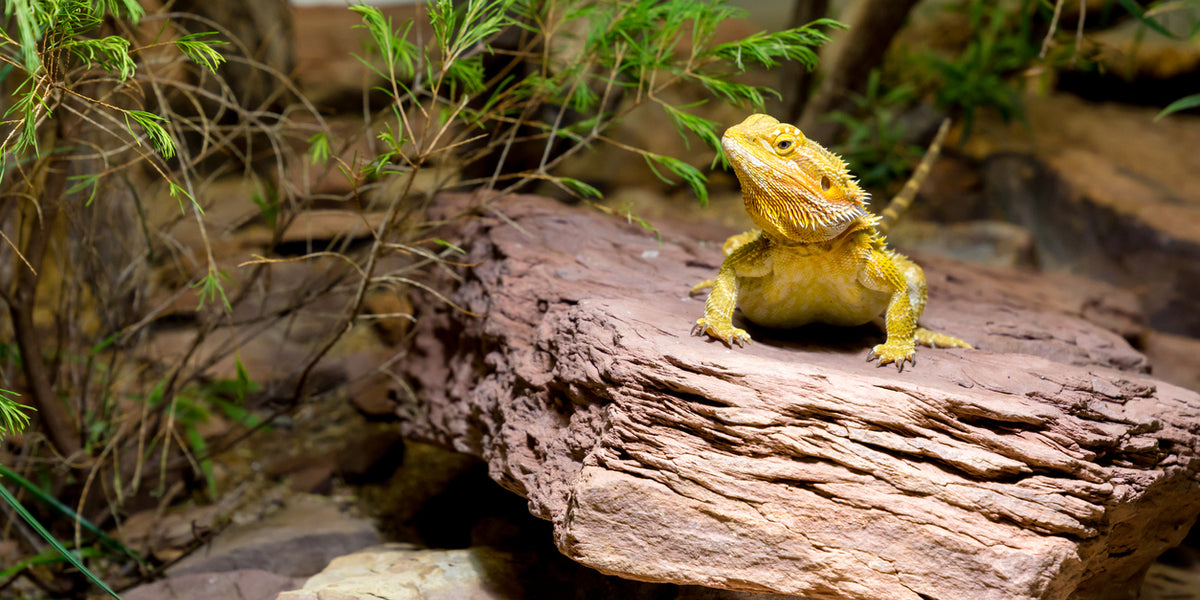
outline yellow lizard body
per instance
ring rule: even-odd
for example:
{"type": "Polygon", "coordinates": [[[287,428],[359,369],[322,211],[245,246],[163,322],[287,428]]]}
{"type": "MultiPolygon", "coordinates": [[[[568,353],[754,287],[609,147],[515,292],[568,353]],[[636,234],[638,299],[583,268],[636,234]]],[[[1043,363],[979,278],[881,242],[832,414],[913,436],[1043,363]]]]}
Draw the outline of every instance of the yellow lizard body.
{"type": "MultiPolygon", "coordinates": [[[[905,362],[915,363],[915,344],[946,347],[971,347],[965,341],[916,326],[926,302],[926,281],[919,266],[888,248],[877,217],[866,210],[867,197],[840,158],[806,137],[795,127],[758,113],[726,131],[721,144],[741,184],[746,210],[759,229],[731,237],[724,245],[726,256],[715,280],[699,284],[693,291],[712,285],[703,316],[692,330],[738,346],[750,342],[749,333],[732,325],[734,307],[738,307],[749,321],[768,327],[789,328],[815,322],[847,326],[866,324],[883,314],[888,339],[872,349],[867,360],[878,359],[880,365],[894,363],[902,370],[905,362]]],[[[924,161],[908,187],[895,204],[906,204],[928,165],[924,161]]]]}

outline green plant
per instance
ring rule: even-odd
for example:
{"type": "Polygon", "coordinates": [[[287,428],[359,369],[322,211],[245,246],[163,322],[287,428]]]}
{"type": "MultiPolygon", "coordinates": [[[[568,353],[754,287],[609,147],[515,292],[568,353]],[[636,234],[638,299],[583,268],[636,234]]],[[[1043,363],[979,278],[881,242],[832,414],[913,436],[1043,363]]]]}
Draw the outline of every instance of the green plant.
{"type": "Polygon", "coordinates": [[[962,52],[954,58],[947,58],[934,54],[926,54],[926,61],[937,75],[938,87],[936,96],[938,104],[961,114],[963,125],[963,141],[969,136],[973,126],[976,111],[985,107],[995,109],[1005,120],[1024,117],[1019,88],[1011,82],[1012,76],[1029,65],[1038,57],[1040,48],[1033,38],[1032,21],[1037,4],[1036,0],[1022,0],[1016,12],[1002,3],[985,0],[970,0],[965,7],[969,22],[969,31],[976,32],[962,52]]]}
{"type": "Polygon", "coordinates": [[[828,116],[846,127],[846,137],[833,149],[840,153],[866,188],[882,188],[906,176],[924,153],[921,147],[904,142],[904,126],[898,119],[898,112],[915,100],[915,91],[911,85],[904,84],[884,89],[879,70],[872,70],[868,77],[866,89],[861,93],[851,94],[849,98],[853,106],[852,111],[835,111],[828,116]]]}
{"type": "MultiPolygon", "coordinates": [[[[1155,2],[1145,9],[1131,0],[1117,0],[1120,5],[1144,26],[1160,35],[1179,40],[1183,39],[1195,41],[1200,34],[1200,19],[1192,19],[1186,33],[1178,33],[1165,27],[1157,21],[1154,17],[1175,11],[1200,9],[1200,2],[1195,0],[1185,1],[1163,1],[1155,2]]],[[[1196,93],[1178,99],[1171,103],[1155,116],[1154,120],[1157,121],[1173,113],[1200,107],[1200,93],[1196,93]]]]}
{"type": "MultiPolygon", "coordinates": [[[[202,211],[190,193],[172,178],[164,161],[176,155],[175,141],[164,126],[165,118],[149,111],[119,105],[118,99],[129,98],[137,71],[136,52],[125,35],[91,36],[103,26],[105,16],[124,17],[135,24],[145,13],[135,0],[27,0],[5,4],[5,15],[18,31],[15,37],[0,29],[0,76],[12,92],[1,123],[9,131],[0,145],[0,176],[4,182],[3,193],[11,199],[24,199],[26,207],[8,201],[0,215],[0,221],[17,218],[16,232],[26,232],[23,240],[4,234],[14,274],[0,282],[0,296],[7,305],[29,385],[29,396],[58,452],[69,456],[81,448],[66,413],[55,399],[48,374],[39,358],[44,354],[31,316],[36,304],[40,274],[48,247],[48,231],[64,209],[68,196],[90,189],[89,203],[94,198],[99,180],[135,165],[148,165],[170,184],[173,195],[188,199],[197,216],[202,211]],[[72,175],[72,166],[87,156],[82,149],[89,146],[101,160],[98,171],[72,175]],[[106,135],[132,156],[105,152],[97,146],[97,135],[106,135]],[[148,144],[158,156],[145,149],[148,144]]],[[[174,42],[179,52],[209,67],[221,63],[213,41],[184,36],[174,42]]],[[[207,279],[218,283],[215,269],[211,261],[207,279]]]]}
{"type": "MultiPolygon", "coordinates": [[[[0,38],[0,73],[9,92],[0,194],[0,250],[9,267],[0,276],[16,339],[0,348],[0,360],[26,374],[13,385],[35,408],[52,447],[29,435],[33,448],[15,469],[40,483],[38,499],[62,490],[40,465],[57,453],[73,481],[85,483],[68,517],[77,523],[74,559],[93,555],[82,539],[93,535],[82,515],[92,481],[104,487],[107,514],[121,514],[120,502],[141,490],[143,497],[164,497],[169,473],[192,469],[210,496],[219,493],[212,461],[231,442],[204,438],[202,424],[219,414],[251,432],[271,420],[250,415],[242,401],[255,386],[241,365],[233,381],[214,380],[205,371],[272,323],[292,318],[310,302],[349,291],[344,314],[295,372],[280,380],[295,385],[289,410],[312,393],[305,380],[341,335],[358,321],[367,290],[420,288],[441,297],[423,281],[424,270],[457,260],[462,250],[430,235],[421,217],[433,190],[454,185],[508,192],[548,183],[580,196],[599,195],[592,184],[558,174],[561,162],[601,143],[635,152],[663,177],[688,184],[703,202],[707,195],[698,158],[660,155],[610,137],[613,124],[638,106],[657,107],[691,141],[700,140],[719,158],[716,125],[696,115],[694,105],[673,105],[665,91],[687,82],[723,101],[760,105],[770,91],[739,83],[735,78],[749,66],[794,59],[811,65],[829,22],[726,44],[715,43],[715,25],[737,12],[723,2],[552,0],[438,0],[427,5],[434,35],[429,46],[419,45],[411,24],[393,24],[374,8],[355,6],[374,50],[360,58],[376,75],[387,104],[370,106],[361,133],[373,147],[369,155],[346,158],[353,137],[335,139],[320,114],[280,75],[275,83],[294,93],[306,120],[291,120],[293,106],[273,112],[203,86],[223,65],[212,35],[183,32],[140,13],[134,0],[24,0],[5,4],[13,34],[0,38]],[[302,162],[305,168],[339,170],[353,184],[351,194],[321,200],[384,213],[365,244],[339,236],[302,258],[333,257],[338,268],[316,270],[280,301],[255,293],[270,286],[271,263],[298,258],[271,256],[312,197],[291,177],[302,162]],[[64,239],[65,224],[120,203],[132,214],[119,231],[142,244],[127,264],[150,259],[175,287],[154,307],[84,327],[92,302],[129,306],[119,295],[79,275],[70,260],[99,254],[82,239],[64,239]],[[219,264],[208,241],[203,183],[238,170],[253,182],[259,222],[271,232],[262,259],[219,264]],[[196,332],[179,356],[129,359],[130,350],[146,341],[164,307],[189,291],[204,300],[188,324],[196,332]],[[142,172],[147,172],[179,202],[181,215],[164,224],[146,218],[150,199],[142,172]],[[181,249],[162,242],[164,233],[185,220],[194,220],[201,247],[181,249]],[[62,309],[47,321],[34,322],[37,304],[62,309]],[[487,164],[487,176],[460,177],[470,164],[487,164]],[[310,156],[304,162],[292,150],[293,142],[307,139],[310,156]],[[517,31],[516,47],[498,47],[496,36],[517,31]],[[179,115],[180,106],[213,107],[212,113],[179,115]],[[536,148],[533,161],[515,159],[520,145],[536,148]],[[142,464],[153,465],[159,477],[149,484],[142,464]],[[257,175],[265,161],[276,167],[270,175],[257,175]],[[417,180],[421,174],[437,176],[433,186],[417,180]],[[381,260],[397,255],[412,257],[408,263],[381,260]]],[[[52,560],[44,545],[31,543],[25,565],[52,560]]]]}
{"type": "MultiPolygon", "coordinates": [[[[535,181],[550,181],[577,195],[596,196],[596,191],[585,183],[554,175],[552,170],[566,158],[598,142],[612,144],[643,156],[652,169],[662,168],[688,182],[702,203],[707,199],[704,175],[688,162],[619,143],[604,134],[622,117],[645,102],[659,106],[682,135],[695,134],[720,157],[718,125],[687,111],[697,105],[674,106],[662,97],[666,89],[685,84],[699,85],[723,101],[759,107],[773,90],[740,83],[736,78],[751,65],[773,66],[784,60],[795,60],[811,68],[817,60],[813,48],[829,39],[820,29],[840,26],[829,19],[778,33],[760,33],[732,43],[715,43],[716,24],[743,13],[720,0],[697,2],[682,0],[595,1],[471,0],[457,7],[448,0],[438,0],[428,5],[436,41],[428,48],[420,48],[407,39],[413,23],[394,27],[376,8],[360,5],[350,8],[361,15],[383,65],[359,59],[386,82],[382,89],[393,102],[380,116],[389,119],[379,137],[384,149],[361,169],[366,174],[413,173],[437,155],[474,144],[458,161],[458,167],[499,154],[501,158],[491,177],[463,182],[512,192],[535,181]],[[485,80],[483,58],[493,53],[488,40],[507,27],[523,30],[522,45],[490,80],[485,80]],[[509,169],[504,161],[520,134],[522,142],[542,142],[544,151],[536,167],[509,169]],[[510,75],[520,64],[535,73],[518,81],[510,75]],[[411,121],[414,110],[429,118],[422,126],[411,121]],[[566,150],[555,152],[558,141],[566,144],[566,150]]],[[[311,150],[314,160],[329,156],[328,139],[316,136],[311,150]]]]}
{"type": "MultiPolygon", "coordinates": [[[[341,323],[308,361],[295,388],[298,397],[312,369],[356,318],[369,287],[427,288],[411,274],[443,259],[448,249],[419,247],[416,219],[430,195],[413,189],[418,173],[431,169],[463,172],[474,163],[484,163],[489,174],[456,181],[457,186],[490,189],[504,195],[545,181],[576,197],[597,198],[601,192],[590,183],[555,173],[565,159],[603,143],[640,155],[655,174],[672,184],[675,177],[688,184],[702,204],[707,201],[706,177],[691,159],[668,156],[627,144],[607,135],[615,123],[641,105],[658,106],[683,137],[696,136],[711,150],[714,163],[722,160],[717,124],[691,112],[696,105],[676,106],[667,100],[666,90],[683,85],[694,85],[720,101],[760,108],[771,90],[739,82],[738,76],[754,65],[769,67],[790,59],[811,68],[817,59],[813,49],[828,39],[823,29],[841,26],[829,19],[777,33],[759,33],[735,42],[716,43],[716,27],[722,21],[743,13],[722,0],[639,0],[624,2],[601,0],[469,0],[458,3],[435,0],[426,5],[435,38],[426,47],[409,40],[414,23],[394,24],[373,6],[352,5],[371,41],[373,54],[358,59],[383,81],[376,89],[387,95],[388,104],[375,112],[368,128],[378,131],[379,152],[354,163],[338,159],[338,169],[363,192],[374,182],[397,177],[400,182],[375,233],[371,249],[355,264],[361,279],[341,323]],[[384,251],[407,253],[420,258],[408,268],[379,276],[375,270],[384,251]],[[519,32],[517,46],[499,51],[491,40],[505,30],[519,32]],[[524,160],[514,159],[520,147],[528,153],[524,160]]],[[[333,158],[329,137],[320,133],[310,138],[310,155],[314,163],[333,158]]]]}
{"type": "MultiPolygon", "coordinates": [[[[214,71],[223,60],[209,34],[183,35],[138,45],[135,27],[146,15],[135,0],[23,0],[4,4],[5,25],[0,31],[0,85],[7,92],[0,103],[0,198],[0,255],[6,263],[0,291],[9,318],[3,329],[13,340],[0,359],[23,372],[22,391],[39,416],[41,428],[57,453],[73,470],[92,465],[87,486],[106,464],[105,455],[120,437],[119,427],[111,427],[112,440],[96,439],[106,430],[76,426],[77,418],[110,408],[114,331],[100,331],[100,344],[78,322],[81,298],[98,296],[101,284],[78,271],[74,260],[100,254],[66,229],[79,224],[84,210],[108,209],[123,196],[98,193],[116,181],[133,188],[128,179],[146,171],[166,182],[183,210],[192,213],[203,231],[202,211],[189,182],[191,164],[180,160],[180,137],[160,98],[145,93],[158,89],[152,73],[147,73],[147,54],[161,65],[164,52],[214,71]],[[56,336],[46,336],[46,318],[34,315],[39,306],[54,306],[68,325],[56,328],[56,336]]],[[[0,485],[0,496],[50,547],[30,560],[45,563],[54,552],[109,594],[113,593],[81,560],[91,552],[83,547],[69,549],[40,524],[8,489],[0,485]]],[[[109,545],[113,541],[46,491],[50,483],[36,487],[5,466],[0,474],[23,488],[109,545]]],[[[5,433],[21,429],[29,420],[7,390],[0,392],[0,415],[5,433]]],[[[202,279],[213,279],[216,272],[209,249],[209,271],[202,279]]]]}
{"type": "MultiPolygon", "coordinates": [[[[209,496],[215,500],[218,496],[217,482],[214,475],[212,455],[207,441],[200,431],[201,426],[209,423],[215,412],[219,412],[231,421],[248,428],[265,426],[266,422],[244,408],[246,397],[261,387],[250,378],[240,359],[235,358],[236,375],[234,379],[219,379],[209,382],[196,382],[184,387],[171,398],[171,405],[167,407],[168,419],[180,429],[191,452],[189,457],[195,464],[196,470],[203,476],[209,496]]],[[[164,400],[163,393],[165,385],[159,385],[154,388],[145,400],[150,407],[161,407],[164,400]]]]}
{"type": "Polygon", "coordinates": [[[10,434],[19,433],[29,424],[29,416],[22,410],[34,410],[30,407],[19,403],[15,398],[21,395],[11,390],[0,389],[0,437],[10,434]]]}
{"type": "Polygon", "coordinates": [[[83,574],[98,587],[111,596],[119,600],[120,596],[107,585],[93,572],[82,563],[81,556],[77,556],[75,552],[68,549],[60,542],[35,518],[28,511],[5,486],[0,485],[0,499],[4,500],[40,537],[50,544],[55,552],[83,574]]]}

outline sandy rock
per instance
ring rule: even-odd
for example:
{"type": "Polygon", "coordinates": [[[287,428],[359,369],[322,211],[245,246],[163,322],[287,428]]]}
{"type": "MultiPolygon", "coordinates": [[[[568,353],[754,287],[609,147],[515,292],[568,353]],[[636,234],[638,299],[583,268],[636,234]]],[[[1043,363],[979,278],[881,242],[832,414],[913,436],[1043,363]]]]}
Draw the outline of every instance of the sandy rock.
{"type": "Polygon", "coordinates": [[[1139,323],[1127,294],[1091,281],[924,259],[932,297],[924,323],[973,342],[979,350],[920,349],[916,367],[900,373],[865,363],[866,352],[883,337],[871,328],[809,328],[784,332],[750,331],[758,342],[740,351],[687,335],[704,302],[686,296],[692,283],[712,276],[721,258],[717,243],[699,244],[663,225],[664,239],[616,219],[532,197],[515,197],[493,205],[518,227],[488,216],[469,220],[461,240],[472,266],[450,297],[476,319],[433,300],[419,303],[417,346],[400,368],[418,394],[399,408],[407,434],[484,457],[495,480],[528,499],[531,512],[553,522],[556,543],[565,555],[601,571],[635,579],[837,599],[1045,599],[1126,597],[1155,556],[1182,539],[1200,511],[1196,456],[1200,395],[1142,375],[1149,363],[1121,337],[1139,323]]]}
{"type": "Polygon", "coordinates": [[[527,598],[552,598],[556,600],[590,600],[598,598],[620,598],[624,600],[804,600],[793,596],[739,592],[691,586],[676,586],[630,581],[604,576],[558,557],[548,557],[525,551],[508,551],[485,547],[461,549],[431,549],[402,544],[388,544],[365,549],[336,559],[323,571],[305,582],[303,587],[279,594],[277,600],[503,600],[527,598]]]}
{"type": "Polygon", "coordinates": [[[1193,74],[1200,65],[1200,50],[1188,39],[1192,21],[1197,17],[1194,8],[1191,15],[1185,13],[1167,14],[1166,26],[1177,34],[1180,39],[1172,39],[1156,33],[1147,34],[1147,29],[1133,18],[1115,27],[1090,35],[1089,40],[1095,47],[1098,54],[1095,59],[1101,66],[1099,72],[1110,72],[1128,80],[1161,80],[1193,74]]]}
{"type": "Polygon", "coordinates": [[[308,580],[302,589],[280,593],[277,600],[349,600],[386,598],[392,600],[498,600],[524,597],[520,586],[510,579],[498,579],[491,574],[497,571],[511,571],[514,558],[510,554],[484,548],[453,550],[423,550],[401,545],[389,545],[371,548],[337,558],[324,571],[308,580]]]}

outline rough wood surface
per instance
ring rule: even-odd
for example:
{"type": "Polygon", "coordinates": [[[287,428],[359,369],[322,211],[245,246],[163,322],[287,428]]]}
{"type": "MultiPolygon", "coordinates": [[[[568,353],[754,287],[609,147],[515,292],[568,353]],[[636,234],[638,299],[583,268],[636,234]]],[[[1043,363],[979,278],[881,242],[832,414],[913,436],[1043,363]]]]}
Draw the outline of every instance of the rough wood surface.
{"type": "MultiPolygon", "coordinates": [[[[556,541],[565,555],[602,571],[638,579],[834,599],[991,599],[1132,598],[1147,564],[1184,536],[1200,509],[1195,456],[1200,442],[1200,395],[1145,376],[1146,360],[1123,340],[1139,328],[1133,299],[1113,288],[1079,279],[983,268],[944,260],[923,259],[931,289],[925,324],[973,342],[979,350],[920,349],[913,369],[876,368],[863,359],[882,334],[875,329],[808,328],[780,333],[751,329],[758,342],[740,351],[687,334],[702,309],[702,298],[687,298],[689,286],[712,275],[720,261],[719,239],[697,244],[687,231],[662,223],[663,238],[620,220],[532,196],[501,200],[464,224],[459,238],[469,254],[448,297],[475,317],[431,299],[419,317],[415,347],[399,368],[413,387],[401,409],[406,434],[484,457],[496,481],[529,499],[532,512],[554,522],[556,541]]],[[[441,214],[453,214],[475,201],[462,196],[442,199],[441,214]]]]}

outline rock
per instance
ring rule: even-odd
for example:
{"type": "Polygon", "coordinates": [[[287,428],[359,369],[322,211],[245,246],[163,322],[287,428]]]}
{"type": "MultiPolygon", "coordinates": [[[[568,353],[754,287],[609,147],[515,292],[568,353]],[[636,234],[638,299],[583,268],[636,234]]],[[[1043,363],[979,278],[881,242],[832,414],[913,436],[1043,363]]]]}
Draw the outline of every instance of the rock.
{"type": "Polygon", "coordinates": [[[362,550],[336,559],[322,572],[308,580],[301,588],[279,594],[277,600],[467,600],[506,600],[520,598],[553,598],[557,600],[584,600],[596,598],[621,598],[625,600],[803,600],[789,596],[743,593],[688,586],[678,587],[608,578],[554,557],[541,557],[533,553],[503,551],[486,547],[450,550],[428,549],[402,544],[388,544],[362,550]]]}
{"type": "MultiPolygon", "coordinates": [[[[490,205],[507,219],[475,215],[458,234],[443,232],[469,251],[461,283],[447,293],[461,311],[431,297],[419,302],[415,346],[397,367],[417,391],[400,408],[405,434],[484,457],[495,480],[528,499],[531,512],[553,522],[556,545],[568,557],[604,572],[634,579],[833,599],[1013,599],[1116,598],[1116,590],[1134,590],[1151,560],[1183,537],[1200,511],[1196,454],[1200,395],[1142,375],[1148,362],[1121,337],[1137,324],[1126,294],[1094,282],[922,258],[931,285],[926,324],[976,343],[979,350],[920,349],[915,369],[878,369],[862,360],[881,335],[869,328],[809,328],[782,332],[752,331],[758,342],[740,351],[687,335],[704,302],[686,295],[692,283],[712,276],[720,260],[719,241],[700,244],[662,223],[663,239],[618,219],[532,197],[511,197],[490,205]]],[[[472,200],[444,196],[435,219],[460,211],[472,200]]]]}
{"type": "Polygon", "coordinates": [[[221,519],[223,506],[219,505],[191,506],[186,505],[174,507],[164,513],[156,509],[147,509],[134,513],[127,518],[120,529],[121,540],[123,544],[143,554],[147,554],[162,562],[170,562],[179,559],[195,541],[211,533],[221,519]]]}
{"type": "Polygon", "coordinates": [[[1036,240],[1038,263],[1047,269],[1067,271],[1099,279],[1136,292],[1153,328],[1178,335],[1200,336],[1200,176],[1193,148],[1200,147],[1200,118],[1181,114],[1155,122],[1156,109],[1089,103],[1061,94],[1044,98],[1026,97],[1028,124],[1000,124],[990,116],[979,121],[979,135],[972,137],[964,150],[981,162],[984,193],[993,209],[1001,211],[1007,220],[1030,229],[1036,240]]]}
{"type": "Polygon", "coordinates": [[[345,481],[355,484],[378,483],[384,481],[404,463],[405,449],[404,443],[395,428],[389,427],[364,431],[354,444],[352,450],[337,457],[338,473],[345,481]]]}
{"type": "Polygon", "coordinates": [[[422,550],[400,545],[389,545],[367,549],[334,559],[325,570],[308,580],[302,589],[280,593],[277,600],[348,600],[385,598],[392,600],[494,600],[525,597],[522,587],[512,579],[496,579],[490,573],[513,571],[514,556],[485,548],[457,550],[422,550]]]}
{"type": "MultiPolygon", "coordinates": [[[[311,244],[314,252],[330,246],[330,241],[337,241],[370,237],[382,222],[385,214],[376,212],[357,212],[350,210],[307,210],[296,215],[281,233],[279,241],[285,243],[311,244]]],[[[239,235],[240,240],[244,245],[266,247],[273,241],[274,232],[263,225],[243,230],[239,235]]]]}
{"type": "Polygon", "coordinates": [[[1146,583],[1138,600],[1193,600],[1200,595],[1200,571],[1193,569],[1185,569],[1157,563],[1151,566],[1147,574],[1146,583]]]}
{"type": "Polygon", "coordinates": [[[229,599],[248,600],[274,600],[281,592],[299,588],[305,581],[301,578],[288,577],[257,569],[241,569],[216,573],[196,573],[174,577],[142,585],[122,593],[123,600],[225,600],[229,599]]]}
{"type": "Polygon", "coordinates": [[[1096,71],[1102,73],[1111,73],[1123,79],[1143,83],[1147,80],[1168,80],[1193,74],[1200,66],[1200,50],[1189,39],[1192,24],[1198,16],[1194,8],[1191,15],[1184,14],[1166,15],[1169,17],[1182,17],[1175,20],[1174,28],[1168,19],[1165,24],[1180,37],[1175,40],[1156,33],[1147,35],[1147,29],[1133,18],[1115,27],[1091,34],[1089,38],[1098,54],[1092,59],[1098,63],[1096,71]]]}
{"type": "Polygon", "coordinates": [[[249,569],[263,570],[289,577],[301,577],[313,575],[322,569],[334,558],[380,542],[380,536],[369,522],[344,515],[331,499],[320,496],[296,495],[276,514],[260,522],[231,526],[216,536],[210,544],[172,566],[167,573],[173,577],[189,574],[222,572],[249,569]]]}
{"type": "Polygon", "coordinates": [[[1154,376],[1194,391],[1200,391],[1200,339],[1172,335],[1159,332],[1150,332],[1144,338],[1145,352],[1154,365],[1154,376]]]}
{"type": "Polygon", "coordinates": [[[889,242],[896,248],[906,253],[917,252],[952,257],[962,260],[995,266],[1032,268],[1036,266],[1034,239],[1026,228],[1002,221],[973,221],[958,223],[935,223],[924,221],[900,220],[888,234],[889,242]]]}
{"type": "Polygon", "coordinates": [[[262,473],[272,479],[286,479],[292,491],[302,494],[328,494],[332,488],[332,479],[337,468],[336,456],[315,454],[310,452],[281,457],[274,457],[261,461],[266,464],[262,473]]]}
{"type": "MultiPolygon", "coordinates": [[[[362,17],[344,6],[292,6],[294,40],[293,44],[296,66],[295,78],[304,95],[318,105],[337,105],[360,108],[364,91],[379,82],[381,78],[369,72],[354,56],[371,56],[370,52],[364,52],[364,44],[370,44],[369,36],[362,28],[362,17]]],[[[414,21],[414,29],[410,33],[410,39],[431,39],[432,31],[428,18],[422,18],[422,7],[418,5],[380,6],[381,13],[398,27],[407,21],[414,21]]]]}

